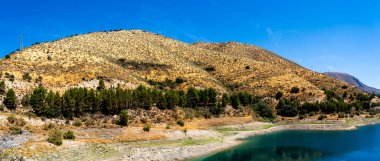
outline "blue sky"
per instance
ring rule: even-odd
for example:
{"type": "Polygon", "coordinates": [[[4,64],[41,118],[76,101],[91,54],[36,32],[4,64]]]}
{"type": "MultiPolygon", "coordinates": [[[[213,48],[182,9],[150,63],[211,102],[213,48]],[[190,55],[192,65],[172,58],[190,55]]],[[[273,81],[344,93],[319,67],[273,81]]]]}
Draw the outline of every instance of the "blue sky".
{"type": "Polygon", "coordinates": [[[318,72],[334,71],[345,72],[356,76],[366,84],[380,88],[380,0],[320,0],[316,1],[300,0],[233,0],[190,0],[186,1],[162,0],[106,0],[64,0],[56,1],[50,0],[28,1],[24,0],[8,1],[0,1],[0,56],[2,57],[10,52],[18,49],[19,43],[19,35],[22,34],[25,46],[38,42],[50,41],[70,35],[102,30],[119,29],[141,29],[157,33],[186,42],[191,43],[199,41],[218,42],[234,41],[257,45],[272,51],[284,57],[292,60],[308,68],[318,72]]]}

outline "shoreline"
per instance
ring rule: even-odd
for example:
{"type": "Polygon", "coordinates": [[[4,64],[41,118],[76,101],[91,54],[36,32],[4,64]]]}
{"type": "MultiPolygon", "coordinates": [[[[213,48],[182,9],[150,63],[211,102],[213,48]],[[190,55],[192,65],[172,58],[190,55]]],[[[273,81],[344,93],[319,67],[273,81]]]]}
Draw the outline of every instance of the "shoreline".
{"type": "Polygon", "coordinates": [[[228,149],[232,148],[241,144],[245,142],[244,139],[251,137],[269,134],[283,131],[296,130],[318,131],[338,131],[355,130],[359,127],[372,125],[379,124],[379,122],[375,122],[377,123],[360,124],[348,126],[344,125],[335,124],[331,123],[327,124],[305,124],[283,125],[276,125],[268,129],[266,129],[259,131],[251,132],[245,131],[241,131],[237,134],[232,137],[227,141],[225,143],[227,146],[220,148],[216,148],[212,150],[208,153],[200,153],[199,155],[183,159],[186,160],[190,160],[199,158],[218,153],[228,149]]]}
{"type": "Polygon", "coordinates": [[[217,126],[202,130],[200,129],[190,129],[185,133],[181,130],[168,130],[166,133],[166,138],[156,140],[144,141],[115,142],[86,144],[79,146],[71,147],[40,156],[35,156],[31,158],[27,158],[27,160],[105,160],[109,161],[120,160],[131,160],[135,161],[152,160],[162,160],[166,161],[179,160],[191,160],[208,156],[237,146],[245,142],[244,139],[251,137],[289,130],[303,130],[318,131],[323,130],[327,131],[346,130],[355,130],[359,127],[376,124],[380,124],[380,118],[368,119],[361,117],[353,119],[346,119],[338,121],[331,120],[327,121],[319,121],[311,120],[288,123],[281,122],[276,124],[264,122],[253,121],[253,122],[231,125],[217,126]]]}

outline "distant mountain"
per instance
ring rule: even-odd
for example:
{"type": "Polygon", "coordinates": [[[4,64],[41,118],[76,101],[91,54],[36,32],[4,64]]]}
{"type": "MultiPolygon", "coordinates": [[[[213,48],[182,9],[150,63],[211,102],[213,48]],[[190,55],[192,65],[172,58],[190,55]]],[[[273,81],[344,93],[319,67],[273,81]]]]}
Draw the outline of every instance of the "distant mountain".
{"type": "Polygon", "coordinates": [[[375,89],[377,88],[370,87],[361,82],[360,80],[353,76],[345,73],[331,72],[327,72],[323,74],[325,74],[332,77],[350,84],[357,87],[362,90],[366,92],[373,93],[380,95],[380,89],[375,89]]]}

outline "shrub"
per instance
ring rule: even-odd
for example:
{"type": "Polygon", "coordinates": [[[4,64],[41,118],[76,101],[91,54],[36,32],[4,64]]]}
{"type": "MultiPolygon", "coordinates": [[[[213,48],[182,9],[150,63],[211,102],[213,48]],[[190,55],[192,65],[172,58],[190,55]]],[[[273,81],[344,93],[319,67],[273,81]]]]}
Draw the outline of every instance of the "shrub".
{"type": "Polygon", "coordinates": [[[346,115],[342,112],[341,111],[338,115],[338,118],[344,118],[345,116],[346,115]]]}
{"type": "Polygon", "coordinates": [[[86,118],[84,124],[87,126],[91,126],[95,125],[95,121],[91,118],[87,118],[87,120],[86,118]]]}
{"type": "Polygon", "coordinates": [[[275,97],[278,101],[279,100],[283,97],[283,93],[279,91],[279,92],[276,93],[275,97]]]}
{"type": "Polygon", "coordinates": [[[32,78],[29,73],[24,73],[23,78],[23,80],[25,80],[29,82],[31,82],[32,78]]]}
{"type": "Polygon", "coordinates": [[[7,117],[7,121],[12,124],[16,122],[17,120],[17,118],[13,115],[7,117]]]}
{"type": "Polygon", "coordinates": [[[5,107],[2,103],[0,106],[0,111],[4,111],[5,107]]]}
{"type": "Polygon", "coordinates": [[[53,131],[49,134],[48,141],[49,142],[53,144],[58,146],[63,144],[62,139],[63,139],[62,132],[59,130],[57,129],[53,131]]]}
{"type": "Polygon", "coordinates": [[[82,126],[82,122],[80,120],[76,120],[71,124],[74,126],[78,127],[82,126]]]}
{"type": "Polygon", "coordinates": [[[318,119],[319,120],[323,120],[327,118],[327,116],[323,114],[319,116],[318,119]]]}
{"type": "Polygon", "coordinates": [[[128,110],[124,109],[126,110],[122,110],[119,115],[119,125],[126,126],[128,125],[128,110]]]}
{"type": "Polygon", "coordinates": [[[230,96],[229,98],[228,94],[224,93],[226,94],[223,94],[222,99],[222,104],[221,105],[223,108],[227,106],[227,105],[230,101],[230,96]]]}
{"type": "Polygon", "coordinates": [[[373,116],[377,114],[379,112],[375,111],[377,110],[371,109],[367,112],[369,112],[369,115],[373,116]]]}
{"type": "Polygon", "coordinates": [[[99,84],[97,88],[98,90],[102,90],[105,89],[105,84],[103,80],[101,78],[99,81],[99,84]]]}
{"type": "Polygon", "coordinates": [[[292,87],[292,88],[290,92],[291,93],[295,93],[293,94],[299,93],[299,88],[297,87],[292,87]]]}
{"type": "Polygon", "coordinates": [[[17,104],[16,103],[17,100],[16,99],[15,91],[13,89],[9,89],[3,102],[5,106],[9,109],[13,110],[16,109],[17,104]]]}
{"type": "Polygon", "coordinates": [[[303,120],[304,119],[308,117],[305,115],[299,115],[299,120],[303,120]]]}
{"type": "Polygon", "coordinates": [[[179,126],[183,127],[185,124],[183,120],[178,120],[177,123],[179,126]]]}
{"type": "Polygon", "coordinates": [[[63,138],[67,140],[75,140],[75,135],[73,131],[71,130],[68,131],[63,134],[63,138]]]}
{"type": "Polygon", "coordinates": [[[14,76],[13,74],[10,74],[8,75],[9,81],[14,82],[15,77],[14,76]]]}
{"type": "Polygon", "coordinates": [[[18,118],[15,123],[16,126],[21,126],[22,127],[26,125],[28,123],[22,118],[18,118]]]}
{"type": "Polygon", "coordinates": [[[51,123],[47,124],[44,124],[43,129],[43,130],[47,130],[55,128],[55,124],[51,123]]]}
{"type": "Polygon", "coordinates": [[[311,112],[310,111],[309,116],[314,116],[316,114],[313,110],[313,112],[311,112]]]}
{"type": "Polygon", "coordinates": [[[11,126],[10,128],[9,126],[10,133],[13,135],[17,135],[22,134],[22,131],[20,127],[11,126]]]}
{"type": "Polygon", "coordinates": [[[10,59],[11,58],[10,55],[6,55],[5,58],[6,59],[10,59]]]}
{"type": "Polygon", "coordinates": [[[0,81],[0,95],[4,95],[6,91],[5,81],[4,83],[4,81],[0,81]]]}
{"type": "Polygon", "coordinates": [[[222,112],[223,113],[225,107],[221,107],[223,106],[219,103],[217,105],[209,108],[210,113],[215,116],[219,116],[222,112]]]}
{"type": "Polygon", "coordinates": [[[35,80],[36,83],[41,83],[43,79],[43,77],[42,76],[38,76],[35,80]]]}
{"type": "Polygon", "coordinates": [[[215,67],[211,66],[208,66],[204,68],[206,71],[210,72],[215,71],[215,67]]]}
{"type": "Polygon", "coordinates": [[[240,102],[238,94],[234,94],[230,96],[230,100],[231,104],[234,109],[238,109],[238,108],[240,104],[240,102]]]}
{"type": "Polygon", "coordinates": [[[180,84],[184,83],[185,81],[183,78],[179,77],[177,77],[175,81],[175,83],[180,84]]]}
{"type": "Polygon", "coordinates": [[[125,58],[121,58],[117,60],[121,63],[125,63],[126,61],[126,59],[125,58]]]}
{"type": "Polygon", "coordinates": [[[150,124],[145,124],[143,128],[143,131],[148,132],[149,132],[151,127],[150,124]]]}
{"type": "Polygon", "coordinates": [[[253,108],[253,109],[257,115],[263,118],[270,119],[268,120],[273,121],[276,117],[274,110],[271,106],[266,103],[262,101],[260,101],[254,105],[253,108]]]}
{"type": "Polygon", "coordinates": [[[246,66],[245,69],[250,69],[250,66],[246,66]]]}
{"type": "Polygon", "coordinates": [[[36,114],[32,112],[27,112],[23,114],[29,117],[29,118],[33,118],[36,117],[36,114]]]}
{"type": "Polygon", "coordinates": [[[22,103],[23,107],[29,106],[30,104],[30,96],[32,95],[28,94],[26,94],[22,97],[21,101],[21,105],[22,103]]]}
{"type": "Polygon", "coordinates": [[[277,112],[278,115],[288,117],[294,117],[298,115],[299,111],[297,108],[298,107],[288,105],[284,105],[278,109],[277,112]]]}

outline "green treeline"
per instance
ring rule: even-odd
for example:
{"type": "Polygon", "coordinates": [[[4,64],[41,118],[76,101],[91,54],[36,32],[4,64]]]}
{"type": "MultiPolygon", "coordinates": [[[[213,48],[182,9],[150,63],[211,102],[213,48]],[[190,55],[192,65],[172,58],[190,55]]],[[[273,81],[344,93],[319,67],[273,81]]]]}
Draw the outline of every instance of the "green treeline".
{"type": "Polygon", "coordinates": [[[322,102],[310,103],[307,102],[302,104],[296,101],[290,101],[286,99],[280,99],[280,100],[276,108],[278,115],[289,117],[293,117],[298,115],[313,114],[321,113],[325,114],[342,113],[351,114],[354,110],[357,111],[370,110],[372,105],[372,107],[377,104],[371,104],[371,101],[376,95],[371,94],[369,95],[360,93],[356,95],[356,99],[355,97],[353,102],[346,102],[342,97],[338,96],[335,92],[331,91],[325,91],[327,100],[322,102]]]}
{"type": "Polygon", "coordinates": [[[25,95],[23,99],[23,105],[30,105],[38,116],[55,117],[62,116],[68,118],[79,117],[85,114],[93,114],[99,112],[105,115],[114,115],[118,114],[125,109],[135,109],[139,108],[147,110],[151,109],[153,105],[162,110],[169,109],[173,109],[176,107],[188,108],[207,107],[216,114],[220,112],[213,107],[221,107],[221,103],[217,102],[217,93],[215,89],[211,88],[201,90],[193,88],[189,88],[186,92],[181,90],[177,91],[172,90],[168,91],[163,91],[155,89],[152,89],[141,86],[133,90],[125,90],[119,87],[110,89],[102,88],[100,82],[100,88],[96,89],[78,88],[71,88],[67,90],[61,95],[58,92],[48,91],[42,86],[35,88],[31,95],[25,95]]]}
{"type": "MultiPolygon", "coordinates": [[[[168,109],[183,108],[200,109],[207,112],[207,118],[211,115],[218,116],[222,113],[227,105],[231,105],[233,108],[238,109],[242,107],[250,107],[255,114],[260,117],[272,120],[278,115],[288,117],[292,117],[304,115],[321,113],[325,114],[338,113],[343,113],[352,114],[353,110],[357,111],[368,110],[375,105],[370,102],[375,96],[374,95],[360,94],[355,95],[354,101],[349,103],[332,91],[325,91],[327,97],[327,101],[312,103],[301,103],[297,101],[292,101],[282,98],[282,94],[276,93],[276,99],[279,100],[276,107],[273,107],[259,97],[253,95],[245,91],[229,94],[218,94],[214,88],[200,89],[190,88],[186,91],[182,90],[165,90],[153,89],[142,86],[140,86],[133,90],[127,90],[123,89],[119,86],[115,88],[106,88],[103,81],[100,81],[97,89],[79,88],[70,88],[62,93],[50,91],[41,86],[35,88],[31,94],[24,95],[21,101],[23,106],[31,106],[36,115],[50,118],[57,117],[63,117],[67,118],[80,117],[86,114],[91,114],[100,113],[106,115],[119,115],[123,110],[132,109],[142,109],[149,110],[154,106],[162,110],[168,109]]],[[[14,92],[11,88],[8,92],[4,102],[9,109],[14,109],[16,105],[14,92]]],[[[5,93],[3,89],[3,83],[0,82],[0,92],[5,93]]]]}

